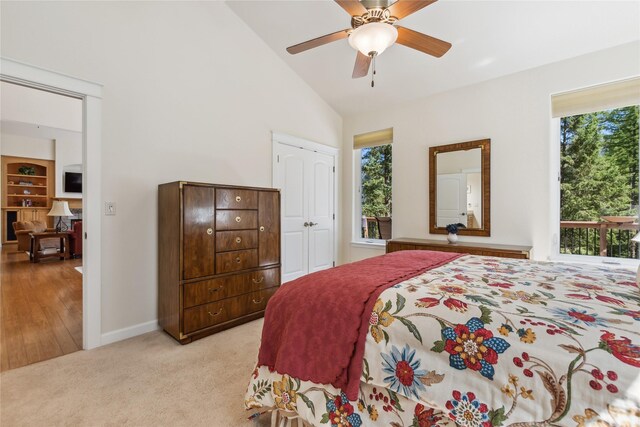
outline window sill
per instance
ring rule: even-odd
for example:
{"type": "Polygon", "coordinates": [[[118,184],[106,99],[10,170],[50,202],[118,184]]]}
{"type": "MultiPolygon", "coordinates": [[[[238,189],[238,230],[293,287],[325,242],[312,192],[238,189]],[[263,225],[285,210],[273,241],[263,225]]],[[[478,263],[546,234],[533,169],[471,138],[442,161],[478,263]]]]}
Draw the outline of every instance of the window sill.
{"type": "Polygon", "coordinates": [[[549,258],[550,261],[557,262],[562,262],[578,264],[586,264],[611,267],[616,268],[630,268],[637,269],[640,264],[640,260],[636,259],[618,258],[614,258],[597,256],[575,255],[558,254],[549,258]]]}
{"type": "Polygon", "coordinates": [[[357,247],[373,249],[378,248],[385,248],[386,246],[386,241],[384,240],[374,239],[370,239],[368,240],[360,240],[352,241],[351,244],[352,247],[357,247]]]}

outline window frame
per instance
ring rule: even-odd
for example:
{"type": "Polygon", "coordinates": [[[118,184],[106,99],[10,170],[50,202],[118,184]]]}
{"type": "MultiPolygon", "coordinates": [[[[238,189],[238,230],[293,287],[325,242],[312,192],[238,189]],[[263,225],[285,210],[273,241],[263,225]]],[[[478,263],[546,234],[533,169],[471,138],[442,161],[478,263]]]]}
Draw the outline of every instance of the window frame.
{"type": "Polygon", "coordinates": [[[561,211],[561,159],[560,155],[561,149],[561,117],[556,118],[551,118],[550,125],[550,153],[551,174],[550,179],[550,190],[551,198],[550,202],[551,212],[550,230],[551,242],[550,241],[551,248],[549,260],[559,262],[604,265],[615,267],[629,267],[638,268],[640,260],[638,259],[605,257],[597,255],[587,255],[565,254],[560,253],[560,233],[561,211]]]}
{"type": "MultiPolygon", "coordinates": [[[[353,149],[353,180],[354,184],[353,191],[353,217],[352,238],[351,245],[358,247],[386,247],[386,240],[374,238],[365,238],[361,237],[362,205],[361,199],[362,179],[362,148],[353,149]]],[[[391,145],[392,155],[392,165],[393,163],[393,143],[380,145],[391,145]]],[[[391,197],[393,207],[393,186],[391,197]]],[[[392,239],[394,233],[392,228],[392,239]]]]}

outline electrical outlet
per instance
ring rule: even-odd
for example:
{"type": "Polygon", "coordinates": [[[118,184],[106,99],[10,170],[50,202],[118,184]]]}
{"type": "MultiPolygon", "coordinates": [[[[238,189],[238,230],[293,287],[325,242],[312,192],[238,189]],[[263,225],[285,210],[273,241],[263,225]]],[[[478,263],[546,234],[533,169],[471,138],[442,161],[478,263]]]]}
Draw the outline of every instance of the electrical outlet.
{"type": "Polygon", "coordinates": [[[115,202],[105,202],[104,206],[105,208],[105,215],[116,215],[116,206],[115,202]]]}

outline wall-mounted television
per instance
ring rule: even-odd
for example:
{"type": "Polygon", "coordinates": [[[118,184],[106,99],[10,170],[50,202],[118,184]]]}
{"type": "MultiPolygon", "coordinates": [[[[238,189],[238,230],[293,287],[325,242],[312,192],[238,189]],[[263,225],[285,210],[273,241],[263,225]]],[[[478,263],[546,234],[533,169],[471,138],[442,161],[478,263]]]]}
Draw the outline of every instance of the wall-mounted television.
{"type": "Polygon", "coordinates": [[[82,193],[82,173],[69,172],[65,172],[64,179],[64,192],[71,193],[82,193]]]}

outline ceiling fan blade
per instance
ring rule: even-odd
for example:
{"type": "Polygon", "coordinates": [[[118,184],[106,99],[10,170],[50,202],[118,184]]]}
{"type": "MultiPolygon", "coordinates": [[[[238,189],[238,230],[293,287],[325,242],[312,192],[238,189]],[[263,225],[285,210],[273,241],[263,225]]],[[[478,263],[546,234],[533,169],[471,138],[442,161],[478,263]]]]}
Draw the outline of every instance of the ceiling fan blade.
{"type": "Polygon", "coordinates": [[[366,76],[368,73],[370,65],[372,59],[370,56],[364,55],[358,50],[356,60],[353,71],[352,78],[360,78],[366,76]]]}
{"type": "Polygon", "coordinates": [[[334,0],[339,5],[348,13],[352,16],[358,16],[362,15],[368,11],[358,0],[334,0]]]}
{"type": "Polygon", "coordinates": [[[402,19],[411,14],[437,1],[438,0],[398,0],[387,8],[392,16],[398,19],[402,19]]]}
{"type": "Polygon", "coordinates": [[[343,39],[348,37],[349,33],[349,29],[345,29],[334,33],[329,34],[291,46],[286,49],[290,54],[295,54],[332,42],[343,39]]]}
{"type": "Polygon", "coordinates": [[[412,48],[436,57],[441,57],[452,47],[451,43],[438,39],[404,27],[397,26],[398,36],[396,43],[412,48]]]}

